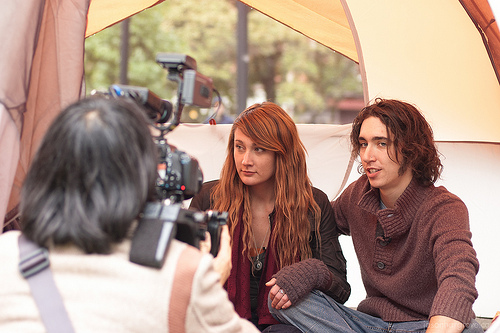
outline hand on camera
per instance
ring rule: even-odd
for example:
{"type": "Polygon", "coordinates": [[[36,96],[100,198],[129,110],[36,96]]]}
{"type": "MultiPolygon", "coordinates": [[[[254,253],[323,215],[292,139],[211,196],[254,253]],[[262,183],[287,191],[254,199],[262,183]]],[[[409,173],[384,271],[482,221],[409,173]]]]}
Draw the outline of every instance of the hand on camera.
{"type": "MultiPolygon", "coordinates": [[[[220,246],[219,251],[217,255],[213,260],[213,264],[215,271],[219,273],[221,276],[220,284],[223,285],[229,277],[232,266],[231,257],[231,239],[229,233],[228,226],[224,225],[221,230],[220,241],[220,246]]],[[[202,252],[206,253],[210,253],[211,247],[210,236],[208,232],[206,232],[206,236],[204,241],[200,241],[199,247],[202,252]]]]}

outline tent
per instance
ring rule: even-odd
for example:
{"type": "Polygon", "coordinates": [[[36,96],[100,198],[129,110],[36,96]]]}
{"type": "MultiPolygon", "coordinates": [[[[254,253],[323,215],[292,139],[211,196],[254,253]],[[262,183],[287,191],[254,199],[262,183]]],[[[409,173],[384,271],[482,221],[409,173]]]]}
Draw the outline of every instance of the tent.
{"type": "MultiPolygon", "coordinates": [[[[445,158],[445,171],[442,182],[465,201],[470,211],[473,239],[481,265],[477,283],[480,295],[475,305],[476,315],[491,316],[498,310],[495,300],[500,299],[500,290],[495,285],[495,278],[500,272],[495,256],[499,251],[500,218],[494,209],[500,200],[500,195],[495,190],[500,184],[500,178],[492,166],[500,164],[500,87],[499,83],[500,49],[500,33],[487,0],[420,0],[377,0],[241,0],[246,4],[359,63],[362,77],[366,104],[377,96],[403,99],[419,106],[433,127],[439,147],[445,158]]],[[[61,108],[80,97],[83,86],[83,66],[84,38],[141,10],[161,2],[152,0],[82,0],[69,2],[62,0],[25,0],[20,4],[14,0],[4,0],[0,14],[0,37],[3,46],[0,52],[0,138],[0,154],[4,157],[0,163],[0,213],[7,212],[7,222],[15,221],[19,190],[27,168],[39,141],[49,123],[61,108]]],[[[344,178],[348,182],[356,177],[347,167],[347,176],[339,172],[338,188],[326,191],[332,198],[341,190],[344,178]]],[[[328,141],[327,137],[335,137],[342,142],[345,133],[326,137],[319,141],[313,136],[308,147],[328,141]]],[[[347,252],[351,272],[355,271],[356,258],[347,252]]],[[[190,143],[179,139],[186,143],[185,150],[190,151],[190,143]]],[[[353,294],[351,301],[361,296],[353,294]]],[[[180,129],[171,134],[181,135],[180,129]]],[[[346,242],[345,251],[350,251],[346,242]]]]}

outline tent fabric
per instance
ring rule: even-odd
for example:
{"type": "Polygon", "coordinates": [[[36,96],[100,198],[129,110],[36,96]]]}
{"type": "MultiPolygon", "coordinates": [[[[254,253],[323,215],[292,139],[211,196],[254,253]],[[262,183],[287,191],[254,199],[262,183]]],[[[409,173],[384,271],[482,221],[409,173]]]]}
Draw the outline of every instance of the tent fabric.
{"type": "MultiPolygon", "coordinates": [[[[1,52],[7,52],[8,63],[1,56],[2,76],[0,83],[0,98],[19,128],[20,138],[19,162],[6,211],[0,211],[1,216],[9,215],[14,217],[19,201],[20,191],[26,172],[40,141],[49,125],[62,108],[80,98],[82,90],[84,50],[84,37],[89,0],[72,1],[58,0],[37,1],[39,0],[23,1],[9,0],[2,4],[1,18],[1,52]],[[14,28],[20,23],[19,31],[14,28]]],[[[9,173],[3,169],[0,174],[9,173]]]]}
{"type": "Polygon", "coordinates": [[[242,2],[255,9],[318,42],[324,45],[358,63],[358,57],[354,39],[346,16],[341,1],[309,0],[276,0],[272,1],[262,0],[243,0],[242,2]]]}
{"type": "Polygon", "coordinates": [[[137,13],[152,6],[157,5],[165,0],[108,0],[104,1],[98,0],[91,0],[88,12],[88,22],[85,34],[85,38],[92,35],[137,13]]]}
{"type": "MultiPolygon", "coordinates": [[[[37,28],[41,21],[44,1],[32,0],[27,0],[20,3],[15,0],[5,0],[2,4],[2,9],[0,13],[0,32],[9,32],[0,34],[0,60],[0,106],[0,153],[1,157],[0,162],[0,216],[5,216],[12,186],[14,179],[19,158],[20,140],[20,131],[22,127],[22,116],[25,110],[25,105],[30,75],[31,63],[38,35],[37,28]]],[[[3,217],[0,221],[0,230],[2,229],[3,217]]]]}
{"type": "MultiPolygon", "coordinates": [[[[347,14],[343,10],[348,11],[351,5],[357,3],[363,6],[369,6],[370,2],[365,1],[335,0],[330,1],[314,0],[281,0],[277,1],[255,0],[240,0],[245,4],[276,20],[357,62],[359,62],[354,33],[355,27],[349,26],[347,14]]],[[[500,74],[500,32],[495,18],[487,0],[457,0],[469,14],[472,21],[476,24],[480,34],[485,34],[485,46],[491,54],[496,72],[500,74]]],[[[384,20],[392,14],[393,4],[388,1],[376,2],[377,6],[382,5],[386,9],[383,16],[377,18],[379,22],[384,20]]],[[[422,4],[423,7],[427,7],[427,12],[431,12],[433,7],[422,4]]],[[[446,15],[441,19],[446,20],[446,15]]]]}
{"type": "Polygon", "coordinates": [[[2,9],[0,12],[0,32],[2,32],[0,42],[2,46],[0,49],[0,73],[0,102],[15,122],[20,130],[22,125],[22,115],[25,110],[26,97],[28,92],[28,87],[32,60],[38,37],[38,28],[41,22],[44,4],[45,0],[28,0],[20,2],[13,0],[5,0],[2,4],[2,9]]]}
{"type": "Polygon", "coordinates": [[[461,0],[461,2],[468,13],[472,21],[476,24],[479,31],[485,41],[484,41],[496,72],[497,79],[500,81],[500,33],[498,24],[491,9],[487,0],[461,0]]]}
{"type": "MultiPolygon", "coordinates": [[[[1,103],[0,105],[0,156],[3,156],[0,160],[0,212],[3,212],[4,216],[7,210],[7,206],[16,171],[17,164],[19,159],[20,137],[18,129],[13,119],[1,103]]],[[[0,231],[2,228],[2,219],[0,222],[0,231]]]]}
{"type": "Polygon", "coordinates": [[[500,34],[492,12],[487,0],[438,1],[430,0],[395,0],[373,1],[365,0],[305,1],[297,0],[283,1],[278,9],[274,1],[260,0],[241,0],[246,4],[319,42],[332,49],[358,61],[363,81],[365,103],[369,103],[378,97],[397,98],[415,104],[422,110],[433,127],[437,140],[500,142],[500,131],[495,130],[500,123],[500,85],[496,74],[500,65],[500,34]],[[349,50],[345,49],[345,36],[332,26],[319,25],[324,20],[334,22],[349,23],[349,50]],[[340,13],[336,10],[340,2],[343,6],[345,18],[339,18],[340,13]],[[329,40],[320,37],[326,33],[331,35],[329,40]],[[303,11],[307,14],[306,19],[299,19],[303,11]],[[354,52],[357,56],[348,56],[354,52]],[[299,11],[302,6],[307,9],[299,11]],[[288,15],[288,11],[296,13],[288,15]]]}
{"type": "Polygon", "coordinates": [[[466,11],[458,1],[445,1],[423,0],[417,2],[410,0],[388,0],[381,2],[349,1],[348,15],[351,23],[355,28],[366,102],[372,101],[375,97],[397,98],[416,104],[423,112],[432,126],[437,140],[454,141],[467,141],[500,142],[500,133],[497,129],[500,122],[500,86],[482,37],[466,11]]]}

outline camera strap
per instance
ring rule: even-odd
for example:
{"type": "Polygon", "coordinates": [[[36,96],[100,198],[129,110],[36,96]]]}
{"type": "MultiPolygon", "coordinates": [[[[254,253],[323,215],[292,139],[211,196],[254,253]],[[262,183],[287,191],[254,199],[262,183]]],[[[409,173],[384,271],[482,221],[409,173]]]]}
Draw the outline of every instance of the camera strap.
{"type": "Polygon", "coordinates": [[[20,255],[19,269],[22,275],[27,281],[30,287],[31,293],[34,299],[38,309],[43,323],[48,333],[70,333],[75,332],[66,310],[61,296],[53,278],[50,268],[48,249],[39,246],[21,234],[18,241],[19,247],[19,257],[20,255]]]}

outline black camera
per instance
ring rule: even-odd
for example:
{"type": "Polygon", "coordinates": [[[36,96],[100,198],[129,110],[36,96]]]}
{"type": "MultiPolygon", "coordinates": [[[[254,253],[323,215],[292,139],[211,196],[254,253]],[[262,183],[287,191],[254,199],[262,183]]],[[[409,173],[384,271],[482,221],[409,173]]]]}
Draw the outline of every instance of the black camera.
{"type": "Polygon", "coordinates": [[[172,103],[160,98],[146,88],[122,85],[114,85],[110,87],[108,94],[115,97],[124,97],[133,99],[142,106],[149,117],[155,122],[155,127],[160,133],[153,138],[158,148],[158,175],[156,183],[157,201],[148,203],[142,213],[136,230],[133,236],[130,257],[131,261],[142,265],[161,268],[164,262],[170,241],[174,238],[199,248],[200,240],[205,240],[206,231],[211,237],[211,254],[216,256],[219,249],[221,229],[227,222],[227,212],[207,211],[203,212],[182,208],[182,201],[193,197],[201,188],[203,181],[203,175],[198,162],[195,158],[167,143],[165,135],[174,129],[180,122],[180,117],[184,103],[201,107],[210,107],[213,88],[212,80],[196,72],[196,61],[189,56],[172,53],[160,53],[157,57],[157,62],[168,70],[168,79],[179,83],[177,108],[173,111],[172,103]],[[173,120],[167,124],[172,115],[173,120]]]}
{"type": "Polygon", "coordinates": [[[170,241],[174,238],[199,248],[199,244],[200,240],[204,240],[207,230],[209,234],[212,246],[210,253],[216,257],[219,247],[221,230],[221,226],[226,224],[227,220],[227,212],[219,212],[210,210],[205,212],[185,209],[182,208],[180,203],[170,204],[166,205],[160,202],[147,204],[133,237],[130,255],[130,261],[143,265],[160,268],[163,265],[170,241]]]}
{"type": "Polygon", "coordinates": [[[203,175],[197,160],[185,152],[179,150],[174,146],[168,144],[166,139],[162,137],[158,137],[154,139],[158,149],[159,162],[158,160],[158,176],[156,184],[157,193],[160,200],[168,199],[173,202],[179,202],[193,197],[201,188],[203,181],[203,175]]]}

